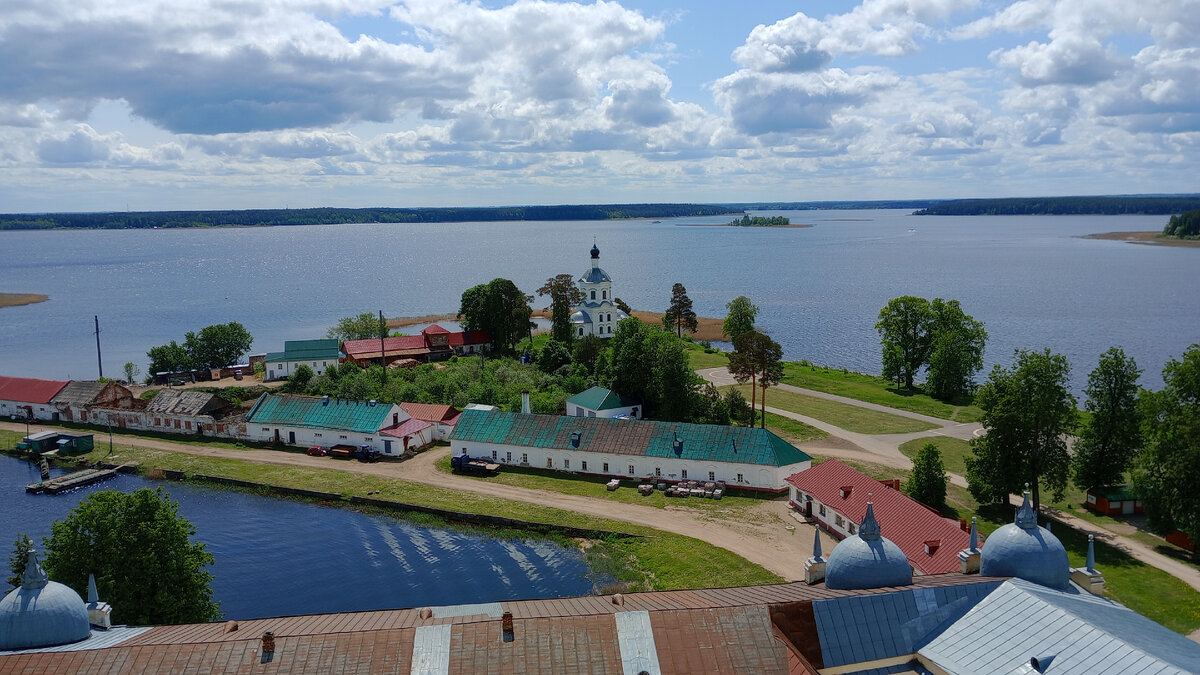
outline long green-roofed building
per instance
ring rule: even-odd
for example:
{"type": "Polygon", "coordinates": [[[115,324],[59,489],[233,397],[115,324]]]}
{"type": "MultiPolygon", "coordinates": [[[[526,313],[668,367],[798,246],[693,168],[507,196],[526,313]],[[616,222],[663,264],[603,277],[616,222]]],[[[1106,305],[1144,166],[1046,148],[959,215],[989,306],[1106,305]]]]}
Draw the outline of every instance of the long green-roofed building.
{"type": "Polygon", "coordinates": [[[666,481],[695,480],[720,480],[732,487],[774,491],[785,490],[787,476],[810,467],[812,458],[770,431],[755,428],[670,422],[514,413],[498,411],[468,410],[463,412],[450,439],[455,452],[492,458],[506,464],[626,478],[650,478],[666,481]]]}
{"type": "Polygon", "coordinates": [[[374,401],[266,393],[260,396],[246,417],[247,436],[255,440],[301,446],[366,445],[385,454],[401,454],[400,444],[383,432],[396,427],[412,417],[398,405],[374,401]]]}

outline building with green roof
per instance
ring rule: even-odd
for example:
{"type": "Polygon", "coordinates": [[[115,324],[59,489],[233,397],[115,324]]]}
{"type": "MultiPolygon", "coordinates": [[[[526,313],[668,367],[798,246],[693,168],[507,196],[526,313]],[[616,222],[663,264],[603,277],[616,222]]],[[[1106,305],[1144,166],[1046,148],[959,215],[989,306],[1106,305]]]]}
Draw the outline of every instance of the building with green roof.
{"type": "Polygon", "coordinates": [[[722,481],[732,487],[778,492],[787,489],[786,477],[811,466],[811,457],[766,429],[641,420],[530,414],[466,409],[460,417],[450,438],[454,453],[464,452],[473,457],[490,457],[501,463],[631,479],[648,478],[661,481],[702,480],[722,481]]]}
{"type": "Polygon", "coordinates": [[[636,418],[640,418],[641,407],[638,401],[621,395],[609,389],[598,386],[594,386],[582,392],[566,399],[567,414],[579,417],[613,417],[624,416],[636,418]]]}
{"type": "Polygon", "coordinates": [[[246,416],[246,431],[249,439],[304,447],[341,445],[368,446],[385,454],[398,455],[403,451],[392,438],[381,435],[381,431],[401,424],[412,417],[398,405],[373,401],[267,393],[260,396],[246,416]]]}
{"type": "Polygon", "coordinates": [[[322,375],[326,368],[339,363],[346,358],[337,339],[285,340],[283,352],[270,352],[265,355],[264,364],[266,370],[264,379],[268,381],[286,378],[293,374],[299,365],[308,365],[313,371],[314,375],[322,375]]]}

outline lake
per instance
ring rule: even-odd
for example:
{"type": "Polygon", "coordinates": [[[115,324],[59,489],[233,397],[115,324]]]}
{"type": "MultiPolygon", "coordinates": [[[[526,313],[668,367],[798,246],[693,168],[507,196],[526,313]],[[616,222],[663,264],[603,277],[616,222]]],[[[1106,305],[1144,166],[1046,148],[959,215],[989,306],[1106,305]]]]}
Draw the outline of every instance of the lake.
{"type": "Polygon", "coordinates": [[[586,595],[594,592],[589,569],[579,552],[539,539],[491,539],[478,530],[463,531],[418,527],[384,515],[367,515],[355,511],[176,482],[150,480],[134,475],[120,475],[108,481],[58,495],[29,495],[23,487],[40,479],[36,465],[0,454],[0,549],[6,562],[18,533],[28,533],[39,548],[53,521],[62,518],[92,491],[107,489],[131,491],[141,487],[163,487],[179,505],[179,512],[196,526],[195,540],[203,542],[214,556],[212,588],[226,618],[237,619],[586,595]]]}
{"type": "Polygon", "coordinates": [[[97,376],[93,315],[99,315],[105,375],[119,376],[126,360],[147,368],[146,350],[213,323],[240,321],[253,333],[255,352],[282,350],[284,340],[319,337],[342,316],[381,310],[391,317],[455,312],[463,289],[501,276],[531,294],[553,274],[584,272],[594,237],[616,294],[636,309],[665,310],[674,283],[684,283],[699,315],[723,317],[728,300],[746,294],[761,308],[758,324],[782,344],[786,358],[879,373],[877,314],[890,298],[905,294],[956,299],[989,330],[986,365],[1011,362],[1013,350],[1049,348],[1068,357],[1073,367],[1073,387],[1079,392],[1102,352],[1117,344],[1144,368],[1143,385],[1159,387],[1163,364],[1200,339],[1200,285],[1192,282],[1200,263],[1200,249],[1151,246],[1082,238],[1088,233],[1162,229],[1166,216],[1015,216],[919,217],[897,210],[767,212],[813,228],[688,227],[684,224],[727,223],[728,217],[625,221],[380,224],[181,230],[1,232],[0,237],[0,291],[49,294],[47,303],[0,309],[0,374],[85,380],[97,376]]]}

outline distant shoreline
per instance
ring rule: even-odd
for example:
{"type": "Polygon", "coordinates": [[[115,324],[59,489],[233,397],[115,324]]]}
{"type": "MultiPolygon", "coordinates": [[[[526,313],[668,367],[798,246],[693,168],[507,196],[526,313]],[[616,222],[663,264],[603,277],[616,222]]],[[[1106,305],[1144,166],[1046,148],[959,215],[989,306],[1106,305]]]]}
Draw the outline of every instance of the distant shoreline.
{"type": "Polygon", "coordinates": [[[1161,231],[1136,231],[1132,232],[1114,232],[1089,234],[1082,237],[1089,239],[1114,240],[1145,245],[1187,247],[1200,247],[1200,240],[1193,240],[1169,238],[1161,236],[1161,231]]]}
{"type": "MultiPolygon", "coordinates": [[[[723,319],[704,317],[697,317],[698,329],[696,333],[689,335],[696,340],[704,340],[719,341],[725,339],[723,332],[723,319]]],[[[417,317],[400,317],[386,319],[387,326],[392,329],[444,321],[457,321],[458,317],[454,314],[431,314],[417,317]]],[[[645,323],[653,325],[660,325],[664,313],[634,310],[633,315],[645,323]]],[[[533,316],[547,319],[551,318],[550,310],[534,310],[533,316]]]]}
{"type": "Polygon", "coordinates": [[[742,226],[737,224],[727,223],[677,223],[674,225],[686,227],[740,227],[744,229],[773,229],[796,228],[810,228],[815,226],[812,224],[806,224],[796,223],[784,225],[758,226],[742,226]]]}
{"type": "Polygon", "coordinates": [[[20,306],[47,301],[50,297],[44,294],[28,293],[0,293],[0,307],[20,306]]]}

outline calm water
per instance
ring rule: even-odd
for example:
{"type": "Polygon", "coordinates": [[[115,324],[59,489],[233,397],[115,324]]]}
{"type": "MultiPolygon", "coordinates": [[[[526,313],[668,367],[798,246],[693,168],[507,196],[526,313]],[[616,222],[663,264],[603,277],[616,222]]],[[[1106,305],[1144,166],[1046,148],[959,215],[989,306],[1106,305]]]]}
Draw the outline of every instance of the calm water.
{"type": "Polygon", "coordinates": [[[196,526],[196,537],[215,556],[213,592],[227,618],[253,618],[287,615],[574,596],[592,593],[589,569],[578,552],[540,540],[497,540],[462,532],[415,527],[384,516],[370,516],[347,510],[125,475],[62,495],[27,495],[23,486],[40,479],[35,465],[0,454],[0,557],[7,578],[7,556],[18,533],[27,532],[39,546],[54,520],[62,518],[90,492],[102,489],[134,490],[144,486],[163,486],[180,505],[178,510],[196,526]]]}
{"type": "Polygon", "coordinates": [[[904,211],[785,212],[795,222],[815,225],[804,229],[685,227],[680,223],[724,223],[726,218],[637,221],[482,223],[411,225],[350,225],[241,229],[0,233],[0,291],[48,293],[50,302],[0,310],[0,374],[86,379],[97,375],[92,315],[100,314],[105,374],[116,375],[127,360],[146,368],[146,349],[212,323],[240,320],[255,336],[255,352],[280,350],[284,340],[318,337],[341,316],[379,310],[390,316],[453,312],[464,289],[502,275],[530,294],[553,274],[583,272],[594,236],[617,295],[636,308],[665,310],[673,282],[684,283],[699,315],[722,317],[729,299],[746,294],[761,308],[759,324],[784,346],[786,357],[878,373],[879,341],[873,325],[886,300],[903,294],[960,299],[967,312],[984,322],[990,334],[986,362],[1009,363],[1014,348],[1050,348],[1069,357],[1078,391],[1103,350],[1119,344],[1145,369],[1144,385],[1159,387],[1162,365],[1200,338],[1200,284],[1191,283],[1200,264],[1200,249],[1145,246],[1080,238],[1095,232],[1162,229],[1163,216],[915,217],[904,211]]]}

